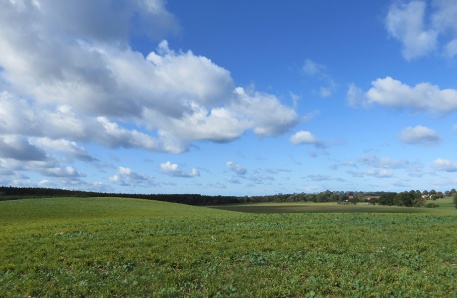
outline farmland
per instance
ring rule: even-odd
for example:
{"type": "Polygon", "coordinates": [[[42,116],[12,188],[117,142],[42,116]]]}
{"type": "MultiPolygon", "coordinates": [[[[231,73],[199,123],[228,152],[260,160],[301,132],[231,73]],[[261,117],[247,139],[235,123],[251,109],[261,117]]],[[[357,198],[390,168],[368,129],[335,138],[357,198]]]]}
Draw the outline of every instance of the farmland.
{"type": "Polygon", "coordinates": [[[432,211],[430,209],[393,206],[368,205],[367,203],[354,205],[355,204],[342,205],[335,203],[323,203],[301,202],[299,203],[267,203],[245,204],[233,204],[214,206],[212,208],[223,210],[232,211],[252,213],[332,213],[423,213],[432,211]]]}
{"type": "Polygon", "coordinates": [[[457,212],[449,198],[436,201],[441,206],[435,209],[370,206],[338,206],[334,204],[249,204],[224,206],[232,211],[145,200],[120,198],[52,198],[8,201],[0,202],[0,297],[54,297],[58,296],[81,297],[146,297],[208,297],[440,297],[457,297],[457,212]]]}

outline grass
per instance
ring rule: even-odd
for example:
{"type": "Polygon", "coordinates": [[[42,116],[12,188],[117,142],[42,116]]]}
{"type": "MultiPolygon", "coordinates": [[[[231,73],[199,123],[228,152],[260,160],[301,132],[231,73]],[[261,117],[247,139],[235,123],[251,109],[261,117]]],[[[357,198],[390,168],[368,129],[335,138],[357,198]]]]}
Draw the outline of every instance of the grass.
{"type": "Polygon", "coordinates": [[[336,213],[245,213],[143,200],[111,198],[57,198],[51,199],[7,201],[0,204],[0,297],[204,297],[457,297],[457,211],[439,201],[440,207],[423,213],[374,213],[358,212],[336,213]]]}
{"type": "Polygon", "coordinates": [[[432,201],[440,206],[439,208],[417,208],[393,206],[370,205],[367,203],[363,203],[343,205],[335,203],[318,203],[308,202],[286,203],[259,203],[237,204],[210,206],[213,208],[221,210],[252,213],[334,213],[438,213],[452,213],[455,209],[452,198],[448,197],[440,200],[432,201]]]}
{"type": "Polygon", "coordinates": [[[304,203],[272,203],[250,204],[238,204],[215,206],[211,208],[223,210],[252,213],[330,213],[422,213],[429,212],[431,209],[419,208],[414,208],[391,206],[385,206],[362,204],[339,205],[336,203],[317,203],[308,202],[304,203]]]}

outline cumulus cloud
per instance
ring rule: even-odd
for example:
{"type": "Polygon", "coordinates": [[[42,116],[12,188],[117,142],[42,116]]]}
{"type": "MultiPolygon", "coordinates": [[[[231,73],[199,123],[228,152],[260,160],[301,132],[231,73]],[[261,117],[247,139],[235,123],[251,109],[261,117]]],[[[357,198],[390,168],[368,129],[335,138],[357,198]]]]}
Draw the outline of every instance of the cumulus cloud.
{"type": "Polygon", "coordinates": [[[19,136],[11,135],[0,135],[0,157],[13,159],[23,161],[42,160],[46,160],[46,154],[44,151],[33,145],[26,139],[19,136]]]}
{"type": "Polygon", "coordinates": [[[429,83],[420,83],[412,87],[390,77],[387,77],[382,79],[378,79],[372,82],[372,87],[366,93],[355,85],[351,85],[348,90],[348,103],[353,106],[362,106],[366,107],[373,104],[377,104],[388,107],[397,108],[405,108],[417,112],[445,113],[449,113],[457,110],[457,90],[453,89],[441,89],[437,86],[429,83]]]}
{"type": "Polygon", "coordinates": [[[415,127],[408,127],[403,130],[398,136],[399,140],[406,143],[411,144],[416,144],[426,146],[434,146],[438,145],[441,140],[435,131],[432,129],[420,125],[415,127]]]}
{"type": "Polygon", "coordinates": [[[8,1],[0,3],[0,65],[2,69],[0,79],[6,87],[0,94],[0,133],[54,139],[65,139],[71,142],[93,142],[109,147],[143,148],[147,150],[177,153],[184,151],[195,141],[229,142],[239,137],[249,130],[260,136],[272,136],[286,132],[298,121],[294,108],[283,105],[275,95],[255,91],[247,92],[235,85],[229,71],[217,65],[207,58],[195,54],[191,51],[173,51],[165,40],[160,42],[155,50],[144,56],[129,45],[130,36],[139,32],[132,32],[132,19],[145,30],[139,34],[161,33],[177,31],[177,22],[165,8],[162,0],[140,0],[124,2],[104,0],[95,2],[84,0],[70,3],[64,2],[56,4],[45,2],[8,1]]]}
{"type": "Polygon", "coordinates": [[[58,159],[48,156],[40,160],[26,159],[22,160],[15,158],[0,158],[0,173],[7,176],[5,184],[8,184],[22,186],[30,186],[30,177],[21,174],[21,172],[36,173],[46,177],[52,178],[51,184],[56,186],[60,185],[66,187],[76,186],[80,189],[84,187],[85,182],[80,179],[86,176],[71,165],[66,165],[58,159]],[[20,181],[24,179],[28,180],[28,184],[20,181]]]}
{"type": "Polygon", "coordinates": [[[136,186],[143,187],[154,186],[158,186],[155,182],[153,177],[142,175],[126,167],[119,167],[117,173],[109,178],[109,182],[122,186],[136,186]]]}
{"type": "Polygon", "coordinates": [[[307,131],[299,131],[290,137],[289,139],[292,143],[296,145],[305,144],[311,144],[316,146],[317,147],[325,147],[324,143],[313,135],[311,132],[307,131]]]}
{"type": "Polygon", "coordinates": [[[83,176],[82,174],[77,171],[77,170],[70,166],[65,166],[67,167],[59,167],[47,168],[43,169],[43,173],[45,176],[58,177],[63,177],[70,178],[68,177],[74,178],[83,176]]]}
{"type": "Polygon", "coordinates": [[[76,158],[83,161],[87,161],[89,162],[97,160],[91,156],[86,150],[75,142],[62,139],[55,140],[47,138],[36,138],[33,142],[39,146],[46,149],[51,150],[62,152],[73,158],[76,158]]]}
{"type": "Polygon", "coordinates": [[[387,30],[390,36],[400,41],[403,47],[402,52],[405,59],[409,60],[430,54],[438,49],[443,54],[449,57],[457,56],[457,20],[455,17],[457,14],[457,3],[452,0],[433,0],[429,6],[426,1],[414,1],[406,2],[396,1],[390,7],[385,22],[387,30]]]}
{"type": "MultiPolygon", "coordinates": [[[[205,57],[188,50],[173,50],[164,38],[179,31],[179,26],[175,17],[167,11],[163,0],[139,0],[125,1],[105,0],[95,1],[83,0],[78,1],[0,1],[0,132],[0,173],[14,173],[5,184],[21,185],[19,172],[32,172],[48,177],[46,185],[58,186],[60,181],[67,181],[64,187],[78,186],[90,189],[96,186],[85,183],[81,178],[85,176],[72,163],[76,160],[88,162],[99,162],[89,150],[91,144],[109,148],[138,148],[156,152],[181,153],[198,141],[229,142],[240,137],[248,130],[263,138],[288,132],[299,121],[294,107],[286,106],[274,95],[254,90],[247,91],[236,85],[229,71],[205,57]],[[158,46],[141,53],[129,42],[136,37],[149,38],[149,42],[158,46]]],[[[121,168],[110,179],[111,183],[127,186],[157,186],[152,177],[139,174],[127,168],[121,168]]],[[[199,175],[196,169],[186,172],[170,163],[167,169],[169,175],[192,177],[199,175]]]]}
{"type": "Polygon", "coordinates": [[[450,172],[457,172],[457,161],[452,161],[444,159],[438,158],[433,163],[433,165],[436,170],[450,172]]]}
{"type": "Polygon", "coordinates": [[[426,6],[426,2],[420,1],[412,1],[408,3],[395,2],[391,7],[386,18],[386,28],[391,36],[399,40],[403,46],[403,55],[407,60],[428,54],[435,49],[437,36],[437,32],[433,30],[425,30],[424,18],[426,6]]]}
{"type": "Polygon", "coordinates": [[[168,161],[166,163],[162,163],[161,166],[162,171],[167,174],[171,176],[178,177],[190,178],[193,177],[200,176],[199,172],[196,168],[192,168],[190,172],[188,173],[183,170],[178,164],[174,164],[168,161]]]}
{"type": "Polygon", "coordinates": [[[246,168],[245,168],[238,164],[234,163],[231,161],[230,161],[226,163],[227,168],[231,171],[239,175],[245,175],[247,172],[246,168]]]}
{"type": "Polygon", "coordinates": [[[252,130],[258,135],[263,136],[273,136],[287,132],[291,127],[297,123],[297,115],[294,110],[284,105],[274,96],[270,94],[259,92],[246,92],[242,87],[237,87],[235,90],[236,99],[231,104],[231,109],[237,114],[239,119],[247,119],[252,126],[252,130]]]}

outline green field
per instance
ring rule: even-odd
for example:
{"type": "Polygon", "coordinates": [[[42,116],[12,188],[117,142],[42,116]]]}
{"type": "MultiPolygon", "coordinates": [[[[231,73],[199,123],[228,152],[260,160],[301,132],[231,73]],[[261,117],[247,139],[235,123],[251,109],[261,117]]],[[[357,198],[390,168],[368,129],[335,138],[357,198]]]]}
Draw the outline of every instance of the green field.
{"type": "MultiPolygon", "coordinates": [[[[254,213],[332,213],[424,213],[431,212],[431,209],[421,208],[416,208],[392,206],[369,205],[365,203],[356,204],[340,205],[336,203],[320,203],[307,202],[303,203],[266,203],[244,204],[237,204],[214,206],[210,207],[221,210],[254,213]]],[[[445,209],[440,209],[438,210],[442,211],[445,209]]]]}
{"type": "Polygon", "coordinates": [[[144,200],[112,198],[54,198],[47,199],[0,201],[0,297],[236,297],[457,297],[457,212],[449,198],[435,202],[441,206],[437,209],[386,207],[362,205],[350,206],[311,204],[247,204],[243,206],[225,206],[229,208],[248,208],[238,212],[144,200]]]}

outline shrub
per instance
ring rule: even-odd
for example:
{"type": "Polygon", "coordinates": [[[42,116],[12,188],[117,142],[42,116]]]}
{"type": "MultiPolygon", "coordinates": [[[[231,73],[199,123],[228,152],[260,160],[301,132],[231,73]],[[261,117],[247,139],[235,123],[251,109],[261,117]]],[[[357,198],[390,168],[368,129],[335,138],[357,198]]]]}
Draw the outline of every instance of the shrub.
{"type": "Polygon", "coordinates": [[[439,205],[432,202],[428,203],[424,206],[427,208],[435,208],[439,207],[439,205]]]}

